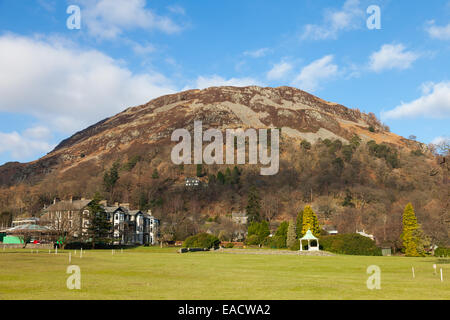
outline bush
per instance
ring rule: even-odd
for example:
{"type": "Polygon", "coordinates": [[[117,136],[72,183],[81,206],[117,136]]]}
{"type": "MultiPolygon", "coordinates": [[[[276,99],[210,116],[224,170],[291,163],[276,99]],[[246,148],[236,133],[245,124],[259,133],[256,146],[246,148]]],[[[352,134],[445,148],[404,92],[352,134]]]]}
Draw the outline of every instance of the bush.
{"type": "Polygon", "coordinates": [[[254,234],[249,236],[248,236],[245,242],[248,245],[259,245],[260,243],[260,241],[258,235],[254,234]]]}
{"type": "MultiPolygon", "coordinates": [[[[252,238],[251,239],[252,244],[254,244],[258,245],[263,244],[270,233],[269,226],[267,222],[268,221],[263,221],[259,223],[257,222],[251,222],[248,227],[248,239],[252,238]]],[[[246,240],[249,245],[248,241],[250,240],[246,240]]]]}
{"type": "Polygon", "coordinates": [[[306,140],[302,140],[302,142],[300,144],[301,147],[306,150],[310,150],[311,148],[311,143],[306,140]]]}
{"type": "Polygon", "coordinates": [[[378,158],[384,158],[388,164],[390,164],[392,168],[396,168],[400,167],[400,162],[398,156],[397,151],[392,149],[392,148],[385,144],[384,143],[378,144],[373,140],[372,140],[367,143],[367,146],[370,154],[378,158]]]}
{"type": "Polygon", "coordinates": [[[438,257],[450,257],[450,248],[440,247],[436,249],[434,255],[438,257]]]}
{"type": "Polygon", "coordinates": [[[353,255],[376,256],[381,256],[382,254],[380,248],[376,247],[375,242],[369,238],[360,235],[355,233],[356,234],[345,234],[321,237],[319,240],[320,246],[323,250],[335,253],[342,254],[353,255]]]}
{"type": "Polygon", "coordinates": [[[227,243],[225,246],[225,248],[233,248],[234,246],[234,244],[232,243],[227,243]]]}
{"type": "Polygon", "coordinates": [[[276,235],[274,236],[269,238],[268,237],[264,243],[265,246],[275,249],[286,248],[286,239],[284,236],[280,235],[276,235]]]}
{"type": "MultiPolygon", "coordinates": [[[[294,251],[299,251],[300,249],[300,243],[298,239],[295,243],[295,244],[288,248],[291,250],[294,251]]],[[[307,249],[307,248],[306,244],[303,248],[303,250],[307,249]]]]}
{"type": "Polygon", "coordinates": [[[183,247],[188,248],[218,248],[220,244],[220,240],[216,237],[212,235],[205,233],[199,233],[199,234],[192,236],[188,237],[183,243],[183,247]]]}

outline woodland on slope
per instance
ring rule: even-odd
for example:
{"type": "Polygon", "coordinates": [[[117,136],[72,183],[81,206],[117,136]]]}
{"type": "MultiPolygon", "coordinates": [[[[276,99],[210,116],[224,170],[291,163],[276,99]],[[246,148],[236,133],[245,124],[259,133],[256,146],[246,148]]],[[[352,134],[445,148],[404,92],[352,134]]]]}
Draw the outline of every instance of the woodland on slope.
{"type": "Polygon", "coordinates": [[[300,142],[283,135],[280,142],[280,169],[278,174],[273,176],[260,176],[258,165],[240,165],[236,166],[218,165],[205,166],[185,165],[173,165],[170,161],[170,145],[152,146],[146,149],[116,155],[95,164],[88,163],[66,171],[62,176],[50,173],[37,183],[26,182],[0,189],[0,218],[4,222],[20,215],[39,216],[43,206],[52,203],[54,198],[65,199],[72,197],[92,198],[97,191],[110,202],[130,203],[130,207],[145,210],[151,209],[154,215],[162,220],[163,237],[168,240],[183,240],[190,235],[209,230],[225,239],[231,239],[233,233],[238,227],[229,218],[232,212],[245,210],[249,190],[255,186],[260,200],[260,213],[274,231],[281,221],[294,220],[297,214],[305,205],[310,204],[319,217],[322,226],[335,226],[340,233],[351,233],[362,230],[375,235],[378,244],[401,248],[402,211],[408,202],[412,203],[422,230],[432,244],[449,245],[450,218],[449,209],[448,146],[442,149],[444,156],[438,154],[433,150],[410,150],[372,141],[362,142],[356,134],[347,145],[339,140],[321,139],[312,144],[305,140],[300,142]],[[198,188],[186,188],[184,182],[186,177],[198,177],[205,185],[198,188]]]}

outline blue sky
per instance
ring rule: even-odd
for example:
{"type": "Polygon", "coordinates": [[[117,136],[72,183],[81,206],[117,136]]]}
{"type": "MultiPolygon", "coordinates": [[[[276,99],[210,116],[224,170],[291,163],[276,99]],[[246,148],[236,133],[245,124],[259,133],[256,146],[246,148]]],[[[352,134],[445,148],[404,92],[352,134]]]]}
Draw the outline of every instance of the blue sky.
{"type": "Polygon", "coordinates": [[[403,136],[416,135],[419,141],[430,143],[450,136],[450,1],[352,0],[343,1],[309,0],[300,1],[228,0],[153,1],[145,0],[0,0],[0,164],[9,161],[31,161],[49,152],[59,141],[88,126],[131,106],[141,104],[161,95],[185,89],[224,85],[294,86],[328,100],[367,112],[373,112],[396,133],[403,136]],[[70,15],[66,11],[71,4],[81,8],[81,29],[67,29],[66,22],[70,15]],[[370,5],[379,6],[381,14],[381,29],[368,29],[366,22],[370,15],[366,11],[370,5]]]}

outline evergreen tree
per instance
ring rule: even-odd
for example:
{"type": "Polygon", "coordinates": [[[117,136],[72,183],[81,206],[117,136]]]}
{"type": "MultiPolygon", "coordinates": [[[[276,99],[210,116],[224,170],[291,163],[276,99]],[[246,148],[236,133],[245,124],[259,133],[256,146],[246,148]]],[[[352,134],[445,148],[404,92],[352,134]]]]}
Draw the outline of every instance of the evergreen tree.
{"type": "Polygon", "coordinates": [[[221,184],[225,184],[225,178],[222,172],[220,170],[217,175],[217,181],[221,184]]]}
{"type": "Polygon", "coordinates": [[[92,201],[89,205],[89,221],[88,234],[91,239],[92,243],[92,248],[95,249],[95,243],[98,242],[109,243],[111,238],[110,239],[112,227],[111,222],[108,220],[107,215],[103,208],[100,204],[100,195],[97,193],[92,201]]]}
{"type": "Polygon", "coordinates": [[[257,222],[254,221],[249,224],[247,232],[247,240],[251,240],[249,244],[255,244],[262,245],[267,237],[268,237],[270,233],[269,226],[267,221],[257,222]]]}
{"type": "Polygon", "coordinates": [[[295,221],[290,221],[289,224],[287,234],[287,239],[286,244],[288,248],[291,248],[295,246],[297,241],[296,232],[296,224],[293,222],[295,221]]]}
{"type": "Polygon", "coordinates": [[[247,206],[246,207],[246,211],[248,219],[249,222],[253,222],[255,221],[257,222],[261,220],[260,213],[261,208],[259,195],[255,187],[253,185],[249,190],[247,206]]]}
{"type": "Polygon", "coordinates": [[[275,237],[279,237],[281,239],[282,245],[281,247],[286,247],[287,234],[289,225],[289,223],[285,221],[283,221],[278,228],[275,233],[275,237]]]}
{"type": "Polygon", "coordinates": [[[155,168],[153,171],[152,175],[152,179],[157,179],[159,178],[159,174],[157,169],[155,168]]]}
{"type": "Polygon", "coordinates": [[[228,184],[232,184],[232,176],[231,171],[227,166],[225,173],[225,183],[228,184]]]}
{"type": "Polygon", "coordinates": [[[111,170],[106,171],[103,178],[103,181],[105,189],[108,192],[112,195],[115,186],[119,178],[119,170],[120,164],[117,160],[110,169],[111,170]]]}
{"type": "Polygon", "coordinates": [[[205,174],[203,174],[203,169],[202,164],[197,164],[196,169],[196,175],[197,177],[201,177],[205,174]]]}
{"type": "Polygon", "coordinates": [[[302,235],[307,234],[305,233],[310,229],[313,234],[316,237],[320,235],[320,229],[317,217],[312,209],[309,205],[305,207],[303,211],[303,216],[302,235]]]}
{"type": "Polygon", "coordinates": [[[239,184],[240,178],[240,172],[239,170],[235,165],[231,174],[231,183],[234,184],[239,184]]]}
{"type": "Polygon", "coordinates": [[[354,203],[352,202],[353,200],[350,190],[347,190],[346,192],[346,196],[343,201],[342,206],[347,207],[345,206],[351,207],[355,207],[354,203]]]}
{"type": "Polygon", "coordinates": [[[419,226],[415,214],[414,209],[411,203],[408,203],[404,209],[403,218],[403,231],[401,237],[405,251],[405,255],[413,257],[421,256],[423,253],[423,248],[420,248],[421,242],[421,234],[419,226]]]}
{"type": "Polygon", "coordinates": [[[302,236],[303,237],[302,231],[303,227],[303,210],[302,210],[298,213],[296,221],[296,231],[297,237],[299,240],[302,236]]]}

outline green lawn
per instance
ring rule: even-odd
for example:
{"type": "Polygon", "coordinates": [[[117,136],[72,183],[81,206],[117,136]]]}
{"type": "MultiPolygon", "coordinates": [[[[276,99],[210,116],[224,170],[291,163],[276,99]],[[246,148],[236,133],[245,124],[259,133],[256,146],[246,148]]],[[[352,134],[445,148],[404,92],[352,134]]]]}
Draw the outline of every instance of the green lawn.
{"type": "Polygon", "coordinates": [[[48,254],[48,250],[32,254],[30,249],[0,251],[0,299],[450,299],[450,260],[435,258],[337,256],[258,255],[205,252],[178,254],[174,248],[139,248],[126,250],[121,254],[119,249],[113,257],[110,250],[84,251],[84,258],[72,257],[72,264],[80,266],[82,278],[82,290],[68,290],[66,287],[68,259],[68,251],[59,251],[58,255],[48,254]],[[369,290],[366,286],[367,275],[366,270],[369,265],[378,265],[381,269],[381,290],[369,290]],[[439,275],[433,275],[433,263],[443,269],[444,281],[440,281],[439,275]],[[411,266],[415,267],[415,278],[412,277],[411,266]]]}

